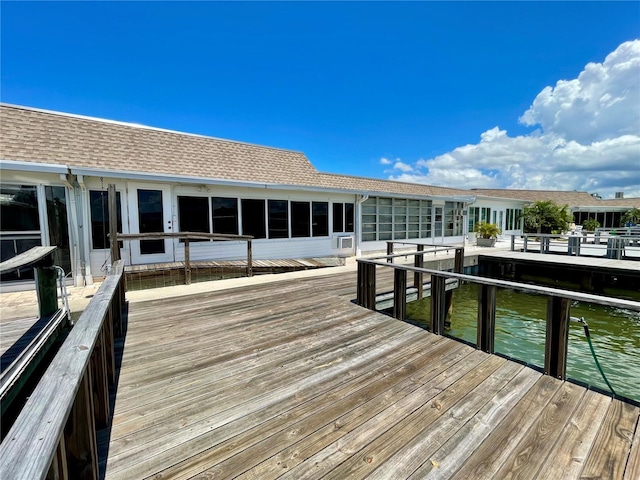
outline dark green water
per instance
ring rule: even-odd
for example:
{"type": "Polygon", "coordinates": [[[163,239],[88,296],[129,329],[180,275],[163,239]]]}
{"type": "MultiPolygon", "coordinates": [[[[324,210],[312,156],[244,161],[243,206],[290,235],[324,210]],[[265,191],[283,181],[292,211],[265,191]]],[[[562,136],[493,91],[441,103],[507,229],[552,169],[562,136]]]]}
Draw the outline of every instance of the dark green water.
{"type": "MultiPolygon", "coordinates": [[[[635,312],[574,302],[570,314],[575,317],[584,317],[588,324],[596,354],[609,381],[617,394],[640,401],[640,312],[635,312]]],[[[546,317],[546,297],[499,289],[497,295],[495,352],[540,368],[544,367],[544,352],[546,317]]],[[[581,324],[571,322],[567,368],[567,377],[609,391],[598,370],[592,356],[581,324]]],[[[451,327],[446,334],[476,344],[477,303],[477,285],[466,284],[453,291],[451,327]]],[[[429,324],[430,308],[430,298],[407,304],[408,321],[425,326],[429,324]]]]}

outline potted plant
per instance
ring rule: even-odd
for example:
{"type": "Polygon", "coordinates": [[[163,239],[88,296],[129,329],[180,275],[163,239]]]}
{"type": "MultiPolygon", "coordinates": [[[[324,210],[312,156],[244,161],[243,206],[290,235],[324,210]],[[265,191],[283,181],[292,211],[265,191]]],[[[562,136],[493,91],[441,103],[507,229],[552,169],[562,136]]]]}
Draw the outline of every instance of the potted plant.
{"type": "Polygon", "coordinates": [[[599,221],[591,217],[586,220],[584,220],[582,226],[584,231],[585,230],[589,232],[593,232],[594,231],[601,226],[599,221]]]}
{"type": "Polygon", "coordinates": [[[497,236],[501,234],[501,230],[497,224],[484,222],[478,222],[475,227],[473,231],[477,233],[477,246],[493,247],[496,242],[497,236]]]}

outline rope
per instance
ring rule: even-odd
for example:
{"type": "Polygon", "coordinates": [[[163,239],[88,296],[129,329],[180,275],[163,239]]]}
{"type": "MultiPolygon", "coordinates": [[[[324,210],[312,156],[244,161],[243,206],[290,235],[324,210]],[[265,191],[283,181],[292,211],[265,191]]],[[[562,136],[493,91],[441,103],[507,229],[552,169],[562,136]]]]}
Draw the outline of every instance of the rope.
{"type": "Polygon", "coordinates": [[[605,382],[614,396],[617,395],[614,390],[607,378],[599,362],[597,357],[592,343],[590,334],[587,322],[585,321],[584,317],[579,318],[571,317],[571,320],[576,321],[582,323],[587,341],[593,358],[596,366],[602,377],[605,382]]]}

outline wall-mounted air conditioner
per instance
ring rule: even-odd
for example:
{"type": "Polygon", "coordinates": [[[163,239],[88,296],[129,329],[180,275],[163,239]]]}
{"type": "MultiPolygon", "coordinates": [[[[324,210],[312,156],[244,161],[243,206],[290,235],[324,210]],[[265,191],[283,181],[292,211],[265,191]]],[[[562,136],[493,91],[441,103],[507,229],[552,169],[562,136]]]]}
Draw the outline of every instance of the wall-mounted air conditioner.
{"type": "Polygon", "coordinates": [[[352,249],[354,244],[354,237],[352,236],[341,236],[343,237],[338,237],[338,248],[341,249],[352,249]]]}

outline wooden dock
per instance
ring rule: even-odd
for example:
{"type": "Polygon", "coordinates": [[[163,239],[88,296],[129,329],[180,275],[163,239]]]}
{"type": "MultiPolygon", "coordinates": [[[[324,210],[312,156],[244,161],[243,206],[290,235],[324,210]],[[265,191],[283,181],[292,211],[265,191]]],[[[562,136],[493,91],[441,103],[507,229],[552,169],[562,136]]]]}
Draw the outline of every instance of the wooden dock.
{"type": "Polygon", "coordinates": [[[128,329],[124,342],[111,426],[99,432],[101,469],[107,479],[158,478],[385,478],[599,478],[637,480],[640,476],[640,408],[544,375],[535,370],[355,305],[356,273],[268,283],[176,298],[166,298],[129,304],[128,329]]]}

